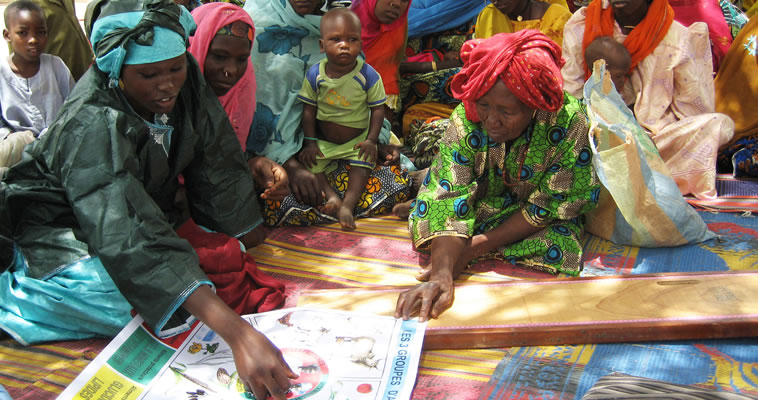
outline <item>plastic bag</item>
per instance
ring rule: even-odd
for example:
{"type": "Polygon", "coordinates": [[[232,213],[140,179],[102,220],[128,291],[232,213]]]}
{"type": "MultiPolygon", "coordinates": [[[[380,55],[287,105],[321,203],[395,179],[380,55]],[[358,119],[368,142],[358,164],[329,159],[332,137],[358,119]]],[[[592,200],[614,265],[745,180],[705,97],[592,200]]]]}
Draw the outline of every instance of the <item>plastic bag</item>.
{"type": "Polygon", "coordinates": [[[586,231],[618,244],[645,247],[666,247],[701,242],[715,237],[694,209],[685,201],[658,152],[653,142],[637,122],[632,112],[614,88],[609,75],[605,73],[605,63],[601,60],[595,63],[593,74],[584,86],[584,97],[590,122],[590,141],[593,154],[593,165],[603,186],[598,207],[587,215],[586,231]]]}

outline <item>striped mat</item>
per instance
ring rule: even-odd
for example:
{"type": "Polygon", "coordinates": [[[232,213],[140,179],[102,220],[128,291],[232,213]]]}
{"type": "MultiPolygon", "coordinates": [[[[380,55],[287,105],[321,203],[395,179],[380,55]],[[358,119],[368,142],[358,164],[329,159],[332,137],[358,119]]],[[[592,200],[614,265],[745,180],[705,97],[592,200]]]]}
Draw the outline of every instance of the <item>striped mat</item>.
{"type": "MultiPolygon", "coordinates": [[[[358,230],[351,232],[342,231],[338,224],[312,227],[294,227],[273,229],[264,244],[250,251],[263,271],[283,280],[295,283],[302,289],[362,288],[391,285],[411,285],[417,283],[413,277],[420,266],[428,264],[429,256],[414,251],[410,241],[406,222],[390,216],[357,219],[358,230]]],[[[484,260],[463,273],[462,279],[471,282],[490,282],[527,278],[531,279],[553,277],[546,273],[530,270],[493,260],[484,260]]]]}
{"type": "Polygon", "coordinates": [[[51,399],[61,392],[108,343],[106,339],[95,339],[54,343],[50,344],[25,347],[10,339],[0,340],[0,382],[5,388],[13,399],[20,400],[43,399],[51,399]]]}
{"type": "MultiPolygon", "coordinates": [[[[406,222],[387,216],[357,220],[358,230],[354,232],[343,232],[338,225],[278,228],[271,230],[265,243],[251,251],[261,270],[290,283],[288,305],[294,305],[301,289],[366,288],[377,286],[415,284],[414,273],[428,262],[428,256],[414,251],[409,239],[406,222]]],[[[717,214],[703,213],[703,217],[709,227],[721,236],[721,240],[710,243],[665,249],[643,249],[614,245],[591,235],[584,239],[585,259],[585,275],[611,275],[623,273],[667,272],[693,265],[696,270],[758,269],[758,218],[728,213],[717,214]]],[[[66,342],[23,348],[6,339],[0,342],[0,384],[4,385],[14,399],[52,399],[107,344],[106,340],[66,342]]],[[[516,356],[513,349],[425,351],[422,356],[413,399],[475,399],[492,388],[489,382],[501,360],[516,356]]],[[[461,279],[471,282],[494,282],[518,279],[546,279],[552,275],[487,259],[476,264],[464,273],[461,279]]],[[[560,354],[559,347],[545,350],[560,354]]]]}
{"type": "MultiPolygon", "coordinates": [[[[651,343],[591,344],[564,346],[541,346],[509,348],[494,373],[489,383],[482,388],[481,399],[544,399],[557,400],[580,399],[600,378],[613,373],[621,373],[684,385],[690,385],[725,392],[758,396],[758,338],[700,341],[682,341],[651,343]]],[[[700,212],[701,217],[718,238],[704,243],[681,246],[674,248],[640,248],[616,245],[592,236],[584,239],[584,276],[676,272],[758,270],[758,217],[726,213],[700,212]]]]}
{"type": "Polygon", "coordinates": [[[717,234],[718,238],[703,243],[680,246],[672,248],[641,248],[618,245],[591,235],[584,238],[584,269],[581,276],[601,276],[605,275],[717,271],[758,269],[758,216],[729,213],[698,212],[710,230],[717,234]]]}
{"type": "Polygon", "coordinates": [[[716,178],[716,186],[718,197],[712,200],[704,200],[698,199],[692,196],[685,196],[685,199],[694,207],[699,209],[708,210],[730,212],[758,212],[758,179],[752,178],[735,178],[730,174],[718,174],[716,178]]]}
{"type": "MultiPolygon", "coordinates": [[[[390,216],[356,220],[359,229],[353,232],[343,232],[337,224],[324,226],[279,228],[270,231],[265,243],[250,251],[258,263],[260,269],[280,279],[297,284],[297,290],[288,299],[288,305],[296,305],[298,292],[309,289],[358,288],[392,285],[411,285],[418,282],[413,278],[417,270],[428,262],[428,256],[414,251],[408,235],[407,223],[390,216]]],[[[422,353],[416,387],[413,394],[413,399],[476,399],[505,353],[505,349],[426,351],[422,353]]],[[[552,277],[547,274],[493,261],[483,261],[464,273],[462,279],[472,282],[493,282],[516,279],[552,277]]]]}

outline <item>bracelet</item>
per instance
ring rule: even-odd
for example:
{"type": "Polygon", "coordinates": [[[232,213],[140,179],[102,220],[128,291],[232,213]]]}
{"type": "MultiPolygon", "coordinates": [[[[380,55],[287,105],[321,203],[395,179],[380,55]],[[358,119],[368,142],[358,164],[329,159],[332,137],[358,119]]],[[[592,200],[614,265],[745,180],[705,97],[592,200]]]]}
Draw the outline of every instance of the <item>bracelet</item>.
{"type": "Polygon", "coordinates": [[[310,137],[304,136],[304,139],[307,140],[318,141],[318,138],[314,137],[310,137]]]}
{"type": "Polygon", "coordinates": [[[436,62],[433,60],[432,59],[431,64],[433,72],[437,72],[438,71],[436,62]]]}

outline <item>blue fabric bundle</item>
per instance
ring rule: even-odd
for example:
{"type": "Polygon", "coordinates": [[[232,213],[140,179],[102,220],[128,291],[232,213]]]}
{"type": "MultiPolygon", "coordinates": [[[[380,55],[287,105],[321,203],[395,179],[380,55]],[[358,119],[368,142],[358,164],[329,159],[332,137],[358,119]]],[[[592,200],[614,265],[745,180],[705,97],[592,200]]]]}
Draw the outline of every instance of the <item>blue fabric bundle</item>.
{"type": "Polygon", "coordinates": [[[474,20],[479,13],[491,1],[487,0],[414,0],[411,4],[408,16],[408,38],[417,37],[439,32],[457,27],[474,20]]]}

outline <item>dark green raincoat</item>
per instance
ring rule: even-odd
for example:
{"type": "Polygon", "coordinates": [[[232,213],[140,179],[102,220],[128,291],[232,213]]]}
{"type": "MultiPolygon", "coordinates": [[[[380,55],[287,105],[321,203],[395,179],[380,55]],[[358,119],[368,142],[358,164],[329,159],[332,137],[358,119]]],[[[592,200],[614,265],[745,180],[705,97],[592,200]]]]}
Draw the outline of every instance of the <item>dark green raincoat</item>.
{"type": "Polygon", "coordinates": [[[57,269],[88,255],[97,255],[122,294],[153,328],[160,331],[184,323],[189,314],[179,306],[197,285],[210,282],[201,269],[193,248],[173,231],[182,220],[174,206],[179,174],[184,176],[191,215],[195,222],[213,230],[237,237],[249,232],[261,222],[252,178],[234,132],[214,93],[208,88],[195,60],[188,54],[188,76],[167,123],[174,127],[167,156],[143,119],[135,113],[117,88],[108,88],[108,77],[94,66],[78,82],[57,119],[44,137],[28,148],[23,160],[11,169],[0,186],[0,237],[10,238],[29,263],[28,277],[42,279],[55,273],[57,269]]]}

